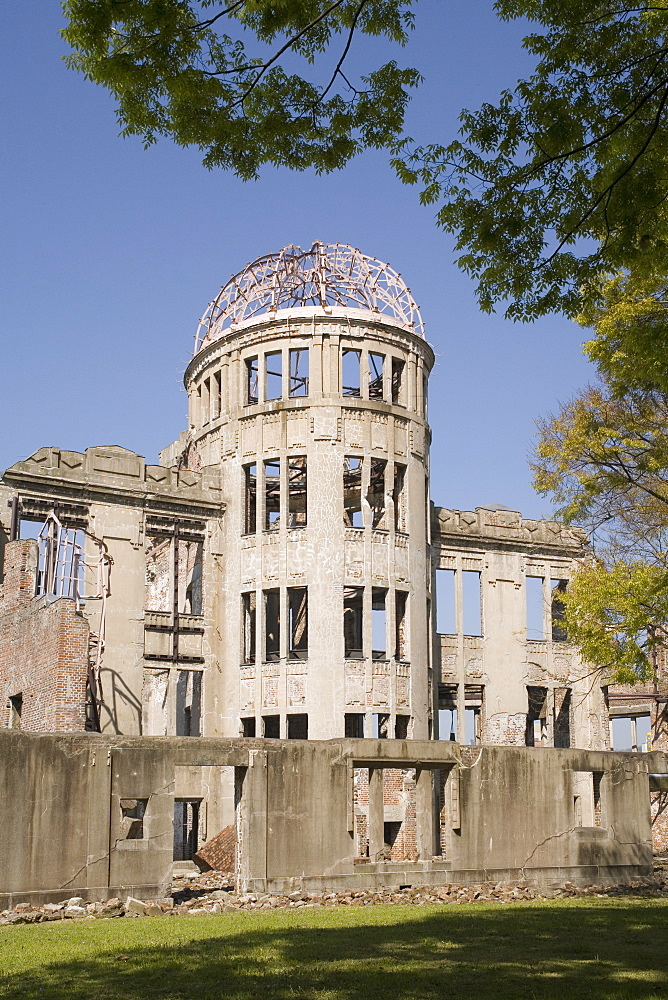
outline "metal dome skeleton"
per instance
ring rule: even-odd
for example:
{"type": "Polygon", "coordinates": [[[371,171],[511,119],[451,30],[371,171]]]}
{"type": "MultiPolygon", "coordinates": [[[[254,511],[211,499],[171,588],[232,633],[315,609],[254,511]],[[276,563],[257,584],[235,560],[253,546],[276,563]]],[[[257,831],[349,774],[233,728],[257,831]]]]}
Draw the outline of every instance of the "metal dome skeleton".
{"type": "Polygon", "coordinates": [[[275,253],[264,255],[248,265],[228,281],[207,308],[199,324],[195,339],[195,355],[203,347],[257,317],[266,316],[269,320],[280,310],[311,306],[322,309],[326,313],[332,309],[351,308],[368,311],[423,336],[423,326],[418,307],[401,276],[388,265],[346,244],[323,244],[316,241],[307,252],[292,244],[275,253]]]}

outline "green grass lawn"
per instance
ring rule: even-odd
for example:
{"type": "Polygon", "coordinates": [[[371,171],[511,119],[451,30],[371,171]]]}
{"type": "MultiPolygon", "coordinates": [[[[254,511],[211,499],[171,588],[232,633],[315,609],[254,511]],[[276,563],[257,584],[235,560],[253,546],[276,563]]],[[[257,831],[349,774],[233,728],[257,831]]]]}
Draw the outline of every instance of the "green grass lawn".
{"type": "Polygon", "coordinates": [[[0,996],[62,1000],[158,1000],[228,998],[243,1000],[372,1000],[432,1000],[484,1000],[489,997],[517,1000],[575,1000],[581,998],[612,998],[620,1000],[668,996],[668,900],[579,899],[568,901],[442,906],[393,906],[257,912],[190,917],[98,920],[0,928],[0,996]]]}

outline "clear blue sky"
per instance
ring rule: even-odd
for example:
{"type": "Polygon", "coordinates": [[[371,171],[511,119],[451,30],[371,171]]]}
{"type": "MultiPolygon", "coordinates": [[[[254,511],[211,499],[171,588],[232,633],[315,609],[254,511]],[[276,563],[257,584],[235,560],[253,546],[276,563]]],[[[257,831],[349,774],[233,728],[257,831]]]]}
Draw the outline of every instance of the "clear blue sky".
{"type": "MultiPolygon", "coordinates": [[[[57,0],[4,0],[3,17],[2,237],[3,241],[0,470],[45,445],[81,450],[92,444],[120,443],[150,460],[185,427],[186,400],[181,376],[190,356],[198,317],[229,276],[255,257],[290,243],[346,242],[389,262],[405,276],[418,302],[438,361],[431,378],[432,496],[441,505],[467,509],[490,502],[505,503],[531,517],[550,516],[549,504],[532,492],[527,464],[536,418],[552,411],[593,376],[581,355],[582,330],[559,317],[521,326],[478,312],[472,282],[454,267],[452,241],[435,228],[432,209],[420,207],[417,191],[399,184],[381,153],[365,154],[342,172],[325,177],[267,169],[259,181],[245,184],[225,173],[205,171],[196,151],[178,149],[165,140],[145,152],[139,139],[120,139],[111,98],[63,65],[62,17],[57,0]]],[[[455,135],[459,110],[490,100],[529,68],[520,46],[521,27],[496,21],[490,0],[420,0],[416,7],[417,29],[411,42],[396,58],[419,68],[427,79],[411,106],[409,131],[422,141],[442,141],[455,135]]]]}

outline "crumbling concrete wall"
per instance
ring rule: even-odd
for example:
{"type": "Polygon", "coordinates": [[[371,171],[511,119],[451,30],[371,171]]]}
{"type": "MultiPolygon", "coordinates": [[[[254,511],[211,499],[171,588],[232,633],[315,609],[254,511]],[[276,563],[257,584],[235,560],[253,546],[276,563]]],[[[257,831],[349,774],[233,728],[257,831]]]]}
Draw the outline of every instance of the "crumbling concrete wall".
{"type": "Polygon", "coordinates": [[[0,590],[0,695],[2,699],[2,725],[34,732],[81,732],[86,721],[86,688],[89,646],[89,625],[71,598],[35,597],[38,550],[37,542],[33,540],[8,542],[5,548],[5,574],[0,590]]]}
{"type": "MultiPolygon", "coordinates": [[[[604,883],[647,874],[652,870],[648,772],[668,774],[668,754],[621,754],[549,749],[539,754],[528,748],[461,748],[451,743],[381,740],[292,741],[115,737],[100,735],[37,735],[1,730],[0,810],[13,821],[0,825],[0,906],[25,900],[45,901],[79,895],[91,899],[127,893],[146,898],[162,894],[172,869],[175,800],[195,798],[227,769],[236,772],[237,887],[252,891],[488,882],[523,879],[529,884],[604,883]],[[380,860],[388,804],[383,793],[383,775],[387,771],[414,772],[417,860],[380,860]],[[360,860],[355,846],[355,769],[368,769],[367,825],[372,857],[360,860]],[[438,816],[438,783],[443,773],[446,784],[447,817],[438,816]],[[439,827],[445,829],[446,846],[439,851],[439,827]]],[[[205,834],[210,840],[218,831],[210,824],[205,834]]]]}

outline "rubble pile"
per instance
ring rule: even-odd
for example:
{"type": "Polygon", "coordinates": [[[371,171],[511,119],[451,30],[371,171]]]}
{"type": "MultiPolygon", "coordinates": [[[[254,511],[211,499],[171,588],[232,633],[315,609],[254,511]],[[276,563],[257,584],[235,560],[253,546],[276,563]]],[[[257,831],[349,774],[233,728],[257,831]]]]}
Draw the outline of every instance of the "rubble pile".
{"type": "Polygon", "coordinates": [[[410,886],[397,889],[307,892],[299,890],[286,894],[235,893],[230,876],[214,872],[199,874],[181,873],[174,878],[171,896],[156,900],[144,901],[130,897],[124,900],[117,898],[87,903],[80,897],[73,897],[65,901],[38,906],[22,903],[0,913],[0,925],[36,923],[59,920],[154,916],[170,916],[216,914],[240,911],[292,908],[310,908],[404,904],[465,904],[487,902],[513,903],[519,901],[560,899],[578,897],[606,897],[635,896],[668,898],[668,867],[658,867],[652,876],[612,886],[576,886],[569,882],[554,888],[539,888],[507,883],[479,886],[410,886]]]}

